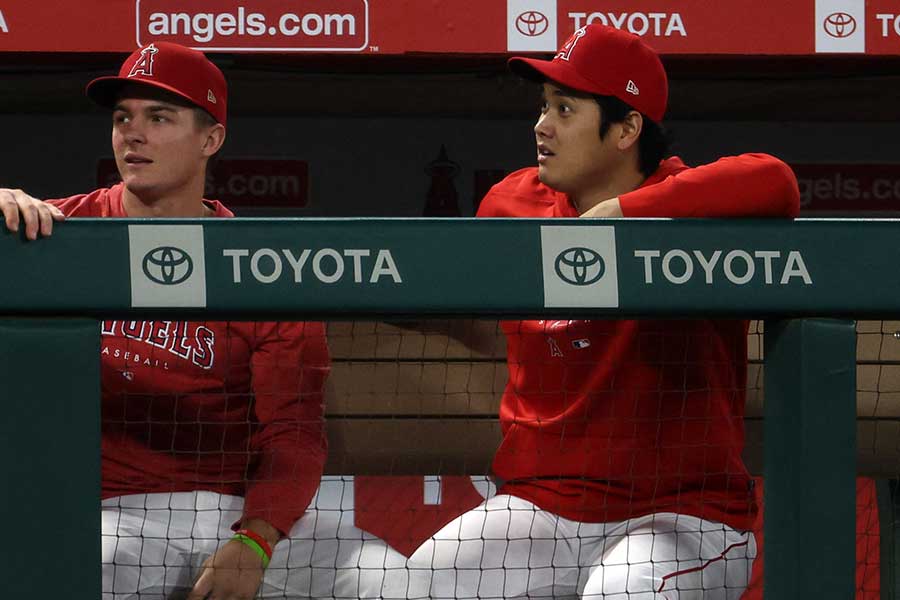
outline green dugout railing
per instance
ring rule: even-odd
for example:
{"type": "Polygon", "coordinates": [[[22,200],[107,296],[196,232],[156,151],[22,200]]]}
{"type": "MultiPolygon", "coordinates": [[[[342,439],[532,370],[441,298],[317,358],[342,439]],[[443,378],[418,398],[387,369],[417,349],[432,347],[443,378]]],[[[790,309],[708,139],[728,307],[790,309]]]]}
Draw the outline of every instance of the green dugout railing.
{"type": "Polygon", "coordinates": [[[657,316],[765,318],[765,361],[766,599],[811,598],[846,600],[854,595],[855,549],[855,325],[838,317],[895,317],[900,314],[900,222],[837,220],[778,221],[654,220],[581,221],[577,220],[367,219],[78,220],[56,225],[52,238],[28,242],[20,234],[0,233],[0,375],[3,385],[2,465],[7,478],[0,506],[6,517],[6,541],[0,573],[9,597],[32,597],[50,585],[72,599],[100,597],[99,474],[99,318],[312,318],[339,319],[411,316],[529,316],[588,317],[657,316]]]}

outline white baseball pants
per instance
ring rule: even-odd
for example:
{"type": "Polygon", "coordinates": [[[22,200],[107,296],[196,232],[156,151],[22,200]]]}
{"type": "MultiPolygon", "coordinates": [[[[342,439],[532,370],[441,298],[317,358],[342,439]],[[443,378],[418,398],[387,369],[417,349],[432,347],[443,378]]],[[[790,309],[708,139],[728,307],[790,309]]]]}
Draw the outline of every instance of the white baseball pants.
{"type": "MultiPolygon", "coordinates": [[[[243,498],[202,491],[196,492],[131,495],[107,499],[102,504],[102,544],[103,600],[175,600],[184,597],[195,579],[203,562],[233,535],[231,525],[241,517],[243,498]]],[[[404,571],[406,558],[379,539],[353,527],[352,481],[325,477],[307,512],[293,527],[289,538],[276,545],[258,597],[269,599],[319,598],[336,599],[379,598],[385,572],[404,571]]]]}
{"type": "Polygon", "coordinates": [[[752,534],[692,516],[669,513],[659,513],[625,521],[606,523],[582,523],[569,520],[540,509],[528,501],[507,495],[497,495],[451,522],[420,547],[409,560],[409,582],[397,581],[389,585],[391,597],[447,599],[552,598],[582,598],[588,600],[737,600],[746,588],[757,548],[752,534]]]}

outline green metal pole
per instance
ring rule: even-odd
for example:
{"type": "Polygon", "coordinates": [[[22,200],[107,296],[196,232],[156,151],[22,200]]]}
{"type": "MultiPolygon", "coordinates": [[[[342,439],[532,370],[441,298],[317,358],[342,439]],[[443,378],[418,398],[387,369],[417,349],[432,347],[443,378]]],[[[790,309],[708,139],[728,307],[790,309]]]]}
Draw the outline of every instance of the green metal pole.
{"type": "Polygon", "coordinates": [[[4,516],[4,549],[0,554],[0,574],[4,598],[66,597],[72,599],[96,600],[101,597],[100,510],[100,415],[99,322],[85,319],[0,319],[0,398],[4,415],[0,429],[0,467],[5,481],[0,498],[0,511],[4,516]]]}
{"type": "Polygon", "coordinates": [[[853,321],[817,319],[769,321],[765,322],[765,391],[764,428],[765,536],[764,595],[767,600],[814,598],[821,600],[846,600],[854,597],[855,575],[856,377],[855,325],[853,321]]]}

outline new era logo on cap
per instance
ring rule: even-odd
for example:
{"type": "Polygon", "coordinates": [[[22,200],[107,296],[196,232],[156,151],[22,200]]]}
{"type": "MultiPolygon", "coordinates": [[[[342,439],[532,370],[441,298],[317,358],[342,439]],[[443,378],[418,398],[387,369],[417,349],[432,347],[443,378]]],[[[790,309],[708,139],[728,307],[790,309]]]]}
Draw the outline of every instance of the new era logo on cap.
{"type": "Polygon", "coordinates": [[[217,103],[216,98],[212,90],[210,88],[207,93],[207,100],[212,103],[215,104],[217,103]]]}
{"type": "Polygon", "coordinates": [[[629,80],[626,86],[626,92],[627,92],[636,96],[639,95],[639,90],[635,83],[631,80],[629,80]]]}

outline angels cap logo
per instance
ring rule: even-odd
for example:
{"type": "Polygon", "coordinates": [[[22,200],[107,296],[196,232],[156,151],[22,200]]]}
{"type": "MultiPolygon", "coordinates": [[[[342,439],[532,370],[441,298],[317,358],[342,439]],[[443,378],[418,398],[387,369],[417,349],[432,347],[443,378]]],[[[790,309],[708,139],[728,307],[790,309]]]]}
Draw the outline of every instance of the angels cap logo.
{"type": "Polygon", "coordinates": [[[857,30],[857,23],[855,18],[850,14],[843,12],[836,12],[827,16],[823,22],[823,26],[826,33],[831,36],[837,38],[845,38],[850,36],[857,30]]]}
{"type": "Polygon", "coordinates": [[[522,34],[529,37],[541,36],[548,28],[549,21],[546,15],[534,10],[521,13],[516,19],[516,29],[522,34]]]}
{"type": "Polygon", "coordinates": [[[143,48],[138,59],[132,67],[127,77],[133,77],[142,74],[149,77],[153,77],[153,65],[155,56],[159,51],[154,44],[151,44],[144,48],[143,48]]]}
{"type": "Polygon", "coordinates": [[[563,46],[556,55],[554,59],[569,61],[572,53],[578,42],[586,33],[586,27],[582,27],[574,32],[567,42],[563,46]]]}
{"type": "Polygon", "coordinates": [[[626,87],[626,92],[627,92],[636,96],[640,93],[638,88],[635,83],[631,80],[629,80],[626,87]]]}

